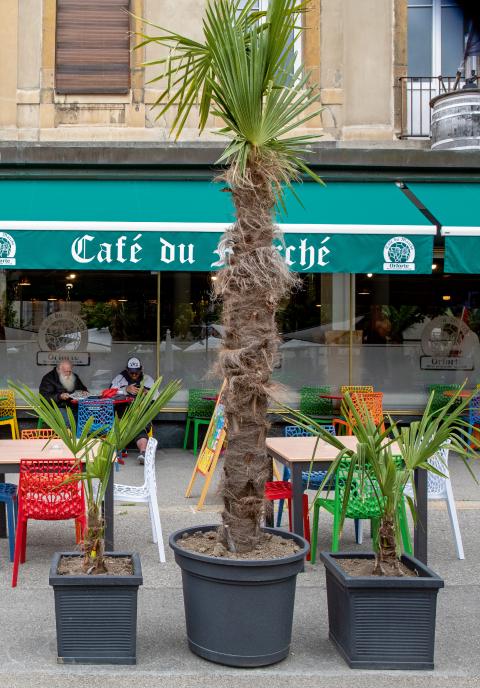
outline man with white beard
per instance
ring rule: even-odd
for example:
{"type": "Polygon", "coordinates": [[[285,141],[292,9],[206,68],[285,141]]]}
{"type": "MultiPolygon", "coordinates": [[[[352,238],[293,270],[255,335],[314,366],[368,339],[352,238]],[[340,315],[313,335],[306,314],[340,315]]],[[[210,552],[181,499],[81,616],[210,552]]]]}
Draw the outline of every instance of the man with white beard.
{"type": "MultiPolygon", "coordinates": [[[[48,400],[53,400],[62,409],[71,404],[70,394],[76,391],[88,391],[86,387],[80,379],[72,370],[72,364],[68,361],[61,361],[57,366],[43,377],[40,384],[39,392],[48,400]]],[[[77,409],[75,404],[71,409],[77,409]]]]}

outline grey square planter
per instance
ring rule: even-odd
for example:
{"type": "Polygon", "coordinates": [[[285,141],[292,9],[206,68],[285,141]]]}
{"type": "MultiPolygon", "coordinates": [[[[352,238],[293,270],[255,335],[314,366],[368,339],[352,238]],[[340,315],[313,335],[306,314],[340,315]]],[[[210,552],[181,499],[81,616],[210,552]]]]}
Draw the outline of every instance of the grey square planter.
{"type": "Polygon", "coordinates": [[[94,576],[90,575],[66,576],[57,574],[60,557],[78,557],[82,555],[77,552],[55,553],[52,560],[49,581],[54,590],[57,637],[57,659],[58,663],[107,664],[136,664],[137,596],[139,587],[143,582],[139,554],[116,552],[107,554],[113,557],[131,556],[134,570],[132,576],[116,576],[110,575],[94,576]]]}
{"type": "Polygon", "coordinates": [[[392,669],[425,670],[434,668],[434,656],[436,601],[438,590],[445,585],[441,578],[418,560],[407,555],[402,556],[403,563],[412,570],[418,571],[419,577],[383,577],[379,576],[351,577],[337,563],[341,559],[374,559],[373,553],[332,553],[322,552],[321,557],[326,569],[327,594],[330,638],[351,668],[374,669],[392,669]]]}

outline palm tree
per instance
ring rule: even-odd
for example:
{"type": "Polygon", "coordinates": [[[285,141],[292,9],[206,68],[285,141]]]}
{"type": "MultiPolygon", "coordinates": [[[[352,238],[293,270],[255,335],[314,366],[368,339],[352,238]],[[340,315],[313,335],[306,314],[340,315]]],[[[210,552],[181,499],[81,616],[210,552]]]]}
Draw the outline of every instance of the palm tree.
{"type": "Polygon", "coordinates": [[[104,545],[105,525],[102,513],[102,505],[105,496],[117,449],[128,445],[181,388],[180,381],[174,380],[161,387],[162,379],[158,378],[150,390],[144,392],[142,386],[139,393],[120,418],[116,415],[111,429],[102,437],[103,427],[92,431],[93,417],[89,418],[81,431],[77,434],[77,425],[71,409],[67,408],[68,422],[55,402],[47,399],[24,384],[11,382],[9,384],[27,403],[31,408],[63,441],[76,460],[74,474],[67,482],[83,480],[85,493],[87,517],[87,526],[84,536],[83,572],[88,573],[99,574],[107,572],[104,559],[104,545]]]}
{"type": "Polygon", "coordinates": [[[296,69],[292,45],[293,37],[298,37],[301,17],[307,8],[308,0],[270,0],[267,12],[255,11],[255,0],[208,0],[203,23],[203,43],[151,23],[160,33],[154,36],[143,34],[139,47],[154,43],[169,49],[168,57],[147,63],[160,69],[154,81],[162,81],[165,86],[156,103],[159,117],[169,110],[176,110],[171,130],[178,138],[194,106],[199,106],[198,130],[203,132],[210,114],[220,118],[224,126],[217,132],[230,140],[218,162],[226,163],[225,171],[218,178],[230,193],[235,209],[236,220],[222,238],[220,247],[227,257],[227,264],[220,272],[215,285],[216,294],[223,300],[224,345],[219,358],[220,371],[226,379],[225,408],[228,429],[222,492],[224,507],[219,535],[230,550],[248,552],[258,543],[264,508],[264,485],[271,473],[271,464],[266,454],[267,412],[272,371],[278,358],[278,335],[275,318],[278,305],[296,282],[272,242],[280,235],[272,217],[275,206],[284,207],[284,190],[303,173],[320,182],[302,159],[314,135],[292,135],[292,131],[318,114],[315,104],[318,97],[302,69],[296,69]]]}
{"type": "MultiPolygon", "coordinates": [[[[445,475],[428,461],[443,447],[449,446],[464,462],[473,479],[478,482],[472,469],[471,462],[478,457],[479,442],[470,436],[472,426],[463,418],[473,395],[463,399],[459,389],[441,410],[434,410],[432,406],[434,393],[432,392],[420,419],[402,427],[389,416],[389,428],[385,431],[383,421],[376,425],[365,406],[358,410],[347,391],[341,406],[341,414],[348,419],[358,443],[355,450],[345,448],[341,439],[331,435],[322,426],[298,411],[287,407],[284,419],[289,423],[295,423],[335,448],[338,453],[318,491],[320,493],[332,479],[342,461],[348,460],[348,471],[343,488],[343,501],[341,506],[340,523],[342,529],[347,509],[350,495],[354,491],[357,497],[363,494],[375,495],[381,512],[378,534],[374,546],[376,550],[372,574],[385,575],[402,575],[399,563],[401,556],[401,526],[399,516],[403,503],[406,484],[414,485],[414,471],[421,469],[441,476],[445,475]],[[396,442],[398,455],[394,455],[392,447],[396,442]]],[[[412,498],[406,497],[412,514],[416,520],[416,491],[412,498]]]]}

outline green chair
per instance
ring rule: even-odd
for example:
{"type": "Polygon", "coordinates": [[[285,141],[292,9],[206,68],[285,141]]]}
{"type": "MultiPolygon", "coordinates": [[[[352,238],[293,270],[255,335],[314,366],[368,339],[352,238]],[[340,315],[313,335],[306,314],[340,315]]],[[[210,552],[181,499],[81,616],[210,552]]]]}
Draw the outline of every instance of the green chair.
{"type": "Polygon", "coordinates": [[[331,387],[327,385],[314,387],[307,387],[305,386],[300,389],[300,405],[299,409],[301,413],[315,419],[323,417],[332,418],[333,414],[333,403],[332,399],[321,398],[321,394],[330,395],[331,393],[331,387]]]}
{"type": "Polygon", "coordinates": [[[211,417],[215,408],[216,401],[215,400],[218,393],[216,389],[205,389],[193,388],[188,390],[188,400],[187,419],[183,445],[183,449],[187,448],[191,422],[193,421],[194,432],[193,447],[194,455],[197,455],[198,445],[198,434],[200,425],[209,425],[211,417]]]}
{"type": "MultiPolygon", "coordinates": [[[[346,513],[346,518],[359,519],[369,519],[371,523],[372,539],[376,540],[378,536],[378,530],[382,511],[381,507],[382,499],[379,486],[373,476],[363,480],[362,489],[356,489],[361,483],[360,469],[354,469],[346,513]]],[[[319,517],[319,513],[321,506],[334,515],[331,552],[337,552],[339,548],[340,534],[340,523],[345,484],[347,480],[349,469],[349,460],[340,461],[335,478],[335,493],[333,499],[318,497],[314,500],[312,533],[311,542],[311,563],[314,564],[316,560],[319,517]]],[[[409,554],[413,554],[404,501],[403,499],[399,514],[399,520],[404,549],[409,554]]]]}
{"type": "Polygon", "coordinates": [[[461,385],[455,384],[432,384],[428,386],[428,395],[434,392],[431,409],[432,412],[441,410],[449,401],[449,397],[445,396],[443,392],[452,391],[456,391],[460,389],[461,385]]]}

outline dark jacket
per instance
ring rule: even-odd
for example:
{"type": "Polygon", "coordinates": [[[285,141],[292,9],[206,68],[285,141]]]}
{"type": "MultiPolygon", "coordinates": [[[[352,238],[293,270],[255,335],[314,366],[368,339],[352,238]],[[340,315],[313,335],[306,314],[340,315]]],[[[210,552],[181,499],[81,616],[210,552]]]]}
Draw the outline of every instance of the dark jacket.
{"type": "MultiPolygon", "coordinates": [[[[39,392],[48,400],[54,400],[59,407],[66,407],[68,402],[59,398],[62,393],[70,393],[63,386],[61,382],[56,367],[42,378],[40,385],[39,392]]],[[[87,389],[78,376],[74,372],[73,374],[75,381],[75,386],[73,391],[86,391],[87,389]]]]}

